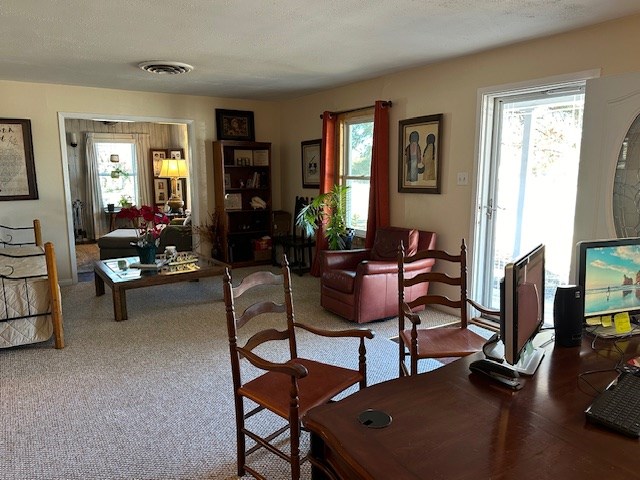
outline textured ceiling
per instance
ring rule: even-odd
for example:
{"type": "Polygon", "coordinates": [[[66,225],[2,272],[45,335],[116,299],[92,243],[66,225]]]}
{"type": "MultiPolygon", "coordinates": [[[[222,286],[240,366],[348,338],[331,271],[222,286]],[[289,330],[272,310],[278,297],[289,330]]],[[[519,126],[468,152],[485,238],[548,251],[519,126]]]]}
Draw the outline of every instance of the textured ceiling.
{"type": "Polygon", "coordinates": [[[516,42],[569,30],[640,12],[640,0],[83,0],[1,0],[0,5],[0,79],[237,98],[274,100],[290,98],[408,68],[516,42]],[[150,60],[180,61],[194,66],[194,71],[181,75],[158,75],[141,71],[136,64],[150,60]]]}

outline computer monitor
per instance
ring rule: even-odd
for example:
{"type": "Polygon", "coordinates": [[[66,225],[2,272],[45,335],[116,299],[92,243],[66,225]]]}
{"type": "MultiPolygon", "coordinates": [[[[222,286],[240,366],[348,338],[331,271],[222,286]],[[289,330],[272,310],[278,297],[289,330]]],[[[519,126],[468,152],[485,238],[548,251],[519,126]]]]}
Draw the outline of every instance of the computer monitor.
{"type": "Polygon", "coordinates": [[[544,354],[544,350],[534,348],[532,341],[539,331],[544,321],[545,261],[545,245],[540,245],[505,266],[505,272],[501,294],[501,310],[500,337],[504,346],[504,360],[511,365],[518,372],[531,375],[535,372],[544,354]]]}
{"type": "Polygon", "coordinates": [[[585,289],[583,314],[585,318],[611,315],[621,312],[627,312],[631,315],[640,315],[640,238],[617,239],[586,241],[578,243],[577,250],[578,256],[577,283],[585,289]]]}

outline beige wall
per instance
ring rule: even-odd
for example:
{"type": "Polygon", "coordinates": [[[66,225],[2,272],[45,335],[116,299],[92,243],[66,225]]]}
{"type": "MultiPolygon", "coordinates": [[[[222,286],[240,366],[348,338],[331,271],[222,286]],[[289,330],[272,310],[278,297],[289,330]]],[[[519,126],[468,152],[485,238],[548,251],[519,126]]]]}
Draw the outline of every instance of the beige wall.
{"type": "Polygon", "coordinates": [[[63,185],[64,165],[62,159],[66,152],[66,145],[61,145],[58,116],[60,112],[76,114],[98,114],[106,116],[132,116],[142,120],[174,119],[192,121],[191,135],[194,195],[194,208],[203,219],[213,209],[213,195],[212,142],[215,138],[215,108],[226,108],[255,111],[256,140],[273,142],[274,204],[278,209],[280,203],[279,162],[279,105],[275,103],[163,94],[31,83],[0,81],[0,113],[5,118],[31,119],[35,163],[39,200],[0,202],[0,224],[28,225],[32,218],[41,218],[44,241],[54,241],[61,283],[68,283],[72,281],[70,235],[72,231],[72,213],[66,199],[63,185]]]}
{"type": "Polygon", "coordinates": [[[34,201],[0,202],[0,223],[23,223],[35,217],[42,218],[44,238],[56,243],[61,281],[67,282],[71,280],[70,249],[68,237],[71,219],[63,188],[63,156],[57,114],[61,112],[132,116],[150,120],[164,118],[192,121],[194,178],[197,193],[195,199],[201,218],[213,207],[211,142],[215,136],[215,107],[254,110],[257,140],[273,142],[274,208],[293,209],[295,194],[314,195],[314,190],[302,190],[300,150],[300,141],[321,137],[320,113],[325,110],[341,110],[370,105],[377,99],[392,100],[390,141],[391,224],[435,230],[440,236],[440,247],[455,248],[462,237],[471,239],[472,187],[474,180],[478,89],[599,68],[603,76],[640,71],[640,57],[636,48],[640,43],[640,15],[573,32],[503,48],[429,66],[413,69],[282,103],[248,101],[17,82],[0,81],[0,110],[5,118],[31,118],[40,199],[34,201]],[[444,113],[442,195],[397,194],[398,120],[435,113],[444,113]],[[461,171],[470,172],[470,186],[456,186],[456,174],[461,171]]]}
{"type": "Polygon", "coordinates": [[[374,80],[335,89],[284,103],[282,113],[283,205],[292,205],[296,194],[314,195],[314,191],[301,189],[300,141],[321,137],[320,113],[325,110],[343,110],[370,105],[376,100],[391,100],[393,104],[390,120],[390,181],[392,225],[421,228],[439,232],[439,247],[455,249],[463,237],[472,242],[473,186],[476,179],[475,168],[478,89],[567,74],[599,68],[604,76],[640,70],[640,58],[637,47],[640,43],[640,16],[634,16],[574,32],[511,46],[378,78],[374,80]],[[440,195],[397,193],[398,120],[444,112],[442,191],[440,195]],[[457,172],[470,172],[470,186],[456,186],[457,172]]]}

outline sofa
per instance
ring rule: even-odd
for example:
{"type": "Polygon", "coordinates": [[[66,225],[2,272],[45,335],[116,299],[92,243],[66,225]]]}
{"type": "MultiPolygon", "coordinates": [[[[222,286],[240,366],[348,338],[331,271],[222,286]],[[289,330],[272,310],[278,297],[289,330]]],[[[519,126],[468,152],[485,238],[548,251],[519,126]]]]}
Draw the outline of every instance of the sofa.
{"type": "MultiPolygon", "coordinates": [[[[402,241],[407,255],[412,255],[422,250],[435,248],[436,236],[434,232],[398,227],[385,227],[377,230],[373,248],[321,252],[321,304],[323,308],[354,322],[363,323],[398,316],[398,247],[402,241]]],[[[436,261],[432,259],[416,261],[405,269],[405,278],[410,278],[421,272],[429,272],[436,261]]],[[[427,293],[428,283],[405,289],[405,297],[408,302],[427,293]]]]}
{"type": "MultiPolygon", "coordinates": [[[[130,244],[137,240],[136,229],[124,229],[117,229],[99,238],[97,242],[99,247],[101,260],[107,259],[137,256],[137,252],[135,247],[130,244]]],[[[175,219],[164,228],[160,236],[160,243],[157,251],[162,253],[167,245],[175,245],[178,251],[192,251],[192,224],[184,225],[184,219],[180,220],[175,219]]]]}

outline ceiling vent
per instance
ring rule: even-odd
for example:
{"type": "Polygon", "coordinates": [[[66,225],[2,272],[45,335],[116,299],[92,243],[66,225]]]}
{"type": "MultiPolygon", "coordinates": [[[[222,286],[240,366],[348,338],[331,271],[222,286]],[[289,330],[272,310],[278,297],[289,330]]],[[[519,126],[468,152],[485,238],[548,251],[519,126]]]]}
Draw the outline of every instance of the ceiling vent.
{"type": "Polygon", "coordinates": [[[185,63],[166,61],[149,61],[138,64],[139,68],[148,72],[164,75],[165,74],[169,74],[171,75],[188,73],[192,71],[194,67],[185,63]]]}

